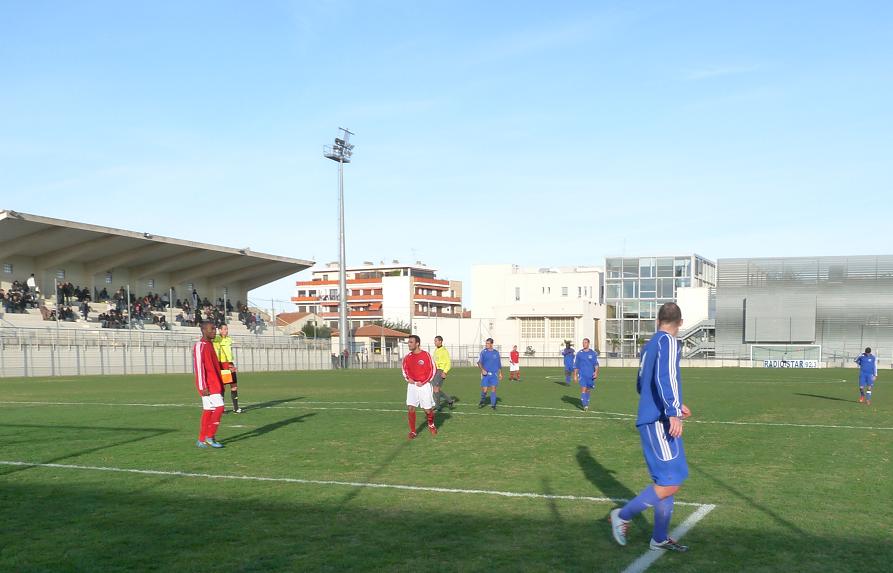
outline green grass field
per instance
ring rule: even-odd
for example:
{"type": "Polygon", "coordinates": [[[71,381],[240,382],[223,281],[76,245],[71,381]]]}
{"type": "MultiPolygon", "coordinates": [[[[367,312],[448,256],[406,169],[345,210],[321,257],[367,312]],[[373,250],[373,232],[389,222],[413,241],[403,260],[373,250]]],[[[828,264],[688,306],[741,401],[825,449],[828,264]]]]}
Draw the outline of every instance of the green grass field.
{"type": "MultiPolygon", "coordinates": [[[[526,369],[522,383],[502,382],[498,411],[479,410],[476,370],[456,370],[444,388],[461,398],[454,412],[438,415],[439,435],[406,440],[405,387],[398,370],[242,374],[239,392],[245,414],[225,414],[218,436],[227,448],[201,451],[194,446],[200,411],[191,375],[0,380],[0,571],[351,571],[621,571],[647,551],[651,514],[634,521],[628,547],[615,546],[605,517],[616,504],[609,500],[498,496],[489,491],[600,498],[630,498],[649,482],[632,418],[637,401],[634,370],[605,369],[588,414],[578,410],[578,389],[558,384],[558,370],[526,369]],[[367,483],[485,491],[475,493],[364,487],[367,483]],[[157,471],[153,473],[120,472],[109,468],[157,471]],[[57,466],[12,465],[13,461],[57,466]]],[[[882,372],[871,408],[858,404],[854,370],[687,369],[682,371],[684,399],[695,414],[684,430],[691,475],[676,499],[675,528],[705,504],[716,505],[683,538],[690,552],[664,556],[651,568],[681,571],[882,571],[893,564],[893,406],[882,372]]]]}

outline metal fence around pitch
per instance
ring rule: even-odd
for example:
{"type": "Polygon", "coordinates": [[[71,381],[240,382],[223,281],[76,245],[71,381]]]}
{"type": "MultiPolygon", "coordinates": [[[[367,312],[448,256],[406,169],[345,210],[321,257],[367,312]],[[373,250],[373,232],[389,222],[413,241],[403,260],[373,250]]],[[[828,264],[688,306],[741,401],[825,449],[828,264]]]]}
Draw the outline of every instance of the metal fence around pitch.
{"type": "MultiPolygon", "coordinates": [[[[193,371],[192,348],[198,338],[193,334],[170,332],[154,332],[119,330],[86,330],[7,327],[0,329],[0,377],[154,374],[188,373],[193,371]]],[[[234,357],[240,371],[251,372],[299,370],[323,370],[332,368],[329,341],[307,341],[299,338],[279,336],[233,335],[234,357]]]]}

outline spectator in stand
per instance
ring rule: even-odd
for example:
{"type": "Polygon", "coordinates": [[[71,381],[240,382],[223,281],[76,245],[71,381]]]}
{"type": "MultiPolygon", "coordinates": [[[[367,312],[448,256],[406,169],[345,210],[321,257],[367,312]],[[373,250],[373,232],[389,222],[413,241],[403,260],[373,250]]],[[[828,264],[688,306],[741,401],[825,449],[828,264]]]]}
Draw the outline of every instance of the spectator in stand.
{"type": "Polygon", "coordinates": [[[192,294],[192,307],[194,308],[198,308],[199,306],[199,297],[196,289],[193,289],[192,294]]]}
{"type": "Polygon", "coordinates": [[[86,300],[82,302],[80,306],[80,310],[82,314],[85,321],[87,321],[90,310],[90,307],[86,300]]]}
{"type": "Polygon", "coordinates": [[[29,278],[25,281],[29,291],[35,294],[39,294],[39,290],[36,284],[36,281],[34,273],[31,273],[29,278]]]}

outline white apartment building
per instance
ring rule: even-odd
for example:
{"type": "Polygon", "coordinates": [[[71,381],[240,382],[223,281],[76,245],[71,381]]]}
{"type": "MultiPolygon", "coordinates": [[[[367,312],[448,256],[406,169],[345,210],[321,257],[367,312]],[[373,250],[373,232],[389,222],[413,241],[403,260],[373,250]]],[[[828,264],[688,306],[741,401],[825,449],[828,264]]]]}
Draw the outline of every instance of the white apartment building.
{"type": "Polygon", "coordinates": [[[604,347],[605,336],[604,331],[605,309],[603,302],[603,271],[598,267],[523,268],[516,265],[503,264],[499,265],[476,265],[472,267],[472,307],[471,318],[449,323],[416,317],[413,322],[414,328],[424,340],[440,333],[452,345],[482,345],[487,336],[492,337],[505,353],[515,344],[523,354],[529,348],[538,356],[557,354],[564,341],[571,340],[578,349],[583,338],[590,338],[594,347],[601,351],[604,347]]]}

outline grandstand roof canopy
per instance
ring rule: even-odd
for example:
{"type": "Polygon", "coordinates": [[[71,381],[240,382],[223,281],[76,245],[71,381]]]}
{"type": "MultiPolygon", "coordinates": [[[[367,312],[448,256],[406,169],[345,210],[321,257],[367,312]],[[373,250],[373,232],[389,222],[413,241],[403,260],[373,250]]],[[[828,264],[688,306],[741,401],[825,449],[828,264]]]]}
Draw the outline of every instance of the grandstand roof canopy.
{"type": "Polygon", "coordinates": [[[189,279],[208,278],[224,281],[241,281],[246,289],[251,289],[311,267],[315,262],[251,251],[249,248],[233,248],[155,235],[147,232],[136,232],[51,218],[8,210],[0,210],[0,259],[15,256],[34,257],[41,267],[45,268],[71,261],[80,262],[93,274],[116,268],[128,267],[134,277],[149,276],[159,271],[189,279]]]}

